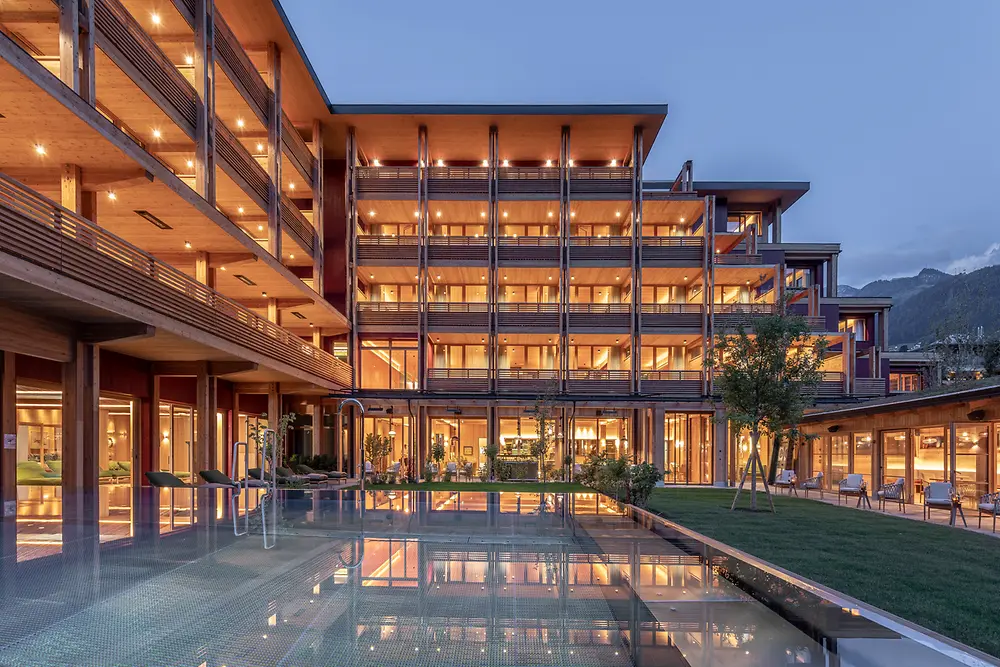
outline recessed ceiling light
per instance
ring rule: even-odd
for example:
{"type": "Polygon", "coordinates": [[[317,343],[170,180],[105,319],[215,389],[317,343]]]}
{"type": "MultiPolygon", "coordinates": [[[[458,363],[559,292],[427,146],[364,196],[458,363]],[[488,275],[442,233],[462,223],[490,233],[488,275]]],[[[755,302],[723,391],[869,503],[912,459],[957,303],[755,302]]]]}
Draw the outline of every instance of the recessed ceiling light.
{"type": "Polygon", "coordinates": [[[508,212],[506,211],[503,212],[503,217],[506,218],[508,217],[508,212]]]}
{"type": "Polygon", "coordinates": [[[571,218],[576,216],[576,212],[571,212],[571,218]]]}
{"type": "Polygon", "coordinates": [[[442,217],[442,210],[441,212],[440,210],[436,212],[436,216],[439,218],[442,217]]]}
{"type": "Polygon", "coordinates": [[[185,240],[184,245],[186,249],[191,249],[192,246],[190,242],[185,240]]]}
{"type": "Polygon", "coordinates": [[[261,143],[257,143],[256,146],[258,152],[260,153],[264,151],[264,145],[261,143]]]}
{"type": "Polygon", "coordinates": [[[263,298],[267,298],[267,292],[262,290],[261,295],[263,298]]]}
{"type": "Polygon", "coordinates": [[[185,58],[185,63],[188,65],[193,65],[194,63],[194,59],[192,55],[186,55],[185,58]]]}
{"type": "Polygon", "coordinates": [[[117,199],[117,194],[113,191],[108,191],[107,196],[109,200],[114,201],[117,199]]]}
{"type": "Polygon", "coordinates": [[[134,212],[159,228],[165,230],[170,230],[172,227],[151,213],[145,210],[135,210],[134,212]]]}
{"type": "Polygon", "coordinates": [[[419,211],[414,211],[414,217],[419,217],[419,211]]]}
{"type": "Polygon", "coordinates": [[[616,211],[615,213],[615,217],[619,217],[621,216],[621,212],[620,211],[616,211]]]}
{"type": "Polygon", "coordinates": [[[40,144],[36,144],[34,147],[34,150],[37,155],[42,156],[46,155],[46,150],[44,146],[40,144]]]}
{"type": "Polygon", "coordinates": [[[374,279],[374,275],[372,274],[370,274],[370,279],[374,279]]]}
{"type": "Polygon", "coordinates": [[[437,165],[438,167],[442,167],[446,165],[442,159],[438,159],[437,161],[437,165]]]}
{"type": "Polygon", "coordinates": [[[187,160],[186,162],[186,166],[189,168],[193,168],[194,166],[194,161],[192,160],[187,160]]]}
{"type": "Polygon", "coordinates": [[[224,266],[220,266],[220,270],[224,272],[225,271],[227,270],[225,266],[223,265],[224,266]]]}
{"type": "Polygon", "coordinates": [[[150,18],[151,18],[152,23],[157,26],[161,24],[161,18],[159,14],[154,12],[155,13],[152,13],[150,18]]]}
{"type": "Polygon", "coordinates": [[[160,139],[162,135],[161,131],[158,129],[153,129],[152,132],[152,136],[156,139],[160,139]]]}
{"type": "Polygon", "coordinates": [[[264,230],[264,226],[262,225],[258,225],[257,229],[259,230],[257,231],[262,231],[264,230]]]}
{"type": "Polygon", "coordinates": [[[289,257],[290,259],[294,259],[295,257],[295,255],[294,254],[290,254],[289,257]]]}
{"type": "Polygon", "coordinates": [[[550,211],[547,213],[547,217],[552,218],[554,214],[552,213],[554,212],[550,211]]]}
{"type": "Polygon", "coordinates": [[[685,222],[685,218],[683,217],[681,217],[680,220],[681,223],[684,223],[685,222]]]}
{"type": "Polygon", "coordinates": [[[245,123],[244,119],[240,118],[238,118],[236,122],[238,128],[244,128],[245,124],[245,123]]]}
{"type": "Polygon", "coordinates": [[[486,212],[481,212],[481,218],[485,218],[486,216],[486,212]]]}
{"type": "Polygon", "coordinates": [[[504,159],[502,163],[503,168],[504,167],[508,167],[509,165],[509,161],[506,159],[504,159]]]}
{"type": "Polygon", "coordinates": [[[294,182],[290,182],[289,184],[289,188],[290,190],[294,190],[295,188],[296,187],[294,182]]]}
{"type": "Polygon", "coordinates": [[[374,210],[370,210],[369,213],[369,217],[375,217],[375,212],[374,210]]]}
{"type": "Polygon", "coordinates": [[[234,277],[242,282],[247,285],[252,286],[256,285],[256,283],[248,277],[242,274],[236,274],[234,277]]]}
{"type": "Polygon", "coordinates": [[[378,167],[382,166],[381,165],[380,161],[376,158],[377,159],[373,159],[373,166],[378,167]]]}
{"type": "Polygon", "coordinates": [[[291,311],[291,314],[295,317],[299,319],[307,319],[304,315],[297,311],[291,311]]]}

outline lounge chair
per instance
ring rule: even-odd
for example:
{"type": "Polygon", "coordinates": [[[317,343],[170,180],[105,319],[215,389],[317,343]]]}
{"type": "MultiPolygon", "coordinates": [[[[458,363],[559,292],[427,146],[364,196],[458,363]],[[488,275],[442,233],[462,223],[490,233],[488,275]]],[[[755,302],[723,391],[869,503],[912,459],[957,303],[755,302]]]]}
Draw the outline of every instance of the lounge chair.
{"type": "Polygon", "coordinates": [[[293,473],[291,469],[279,466],[276,469],[276,476],[279,483],[286,482],[300,482],[312,484],[323,483],[328,479],[326,475],[319,473],[314,473],[301,475],[293,473]]]}
{"type": "Polygon", "coordinates": [[[807,499],[809,495],[809,491],[814,490],[818,490],[822,500],[824,495],[823,480],[824,476],[821,471],[814,476],[807,479],[800,483],[800,488],[804,489],[807,499]]]}
{"type": "Polygon", "coordinates": [[[997,515],[1000,515],[1000,492],[990,494],[986,494],[980,497],[978,505],[979,523],[979,528],[981,528],[982,518],[984,514],[993,517],[993,532],[996,532],[997,515]]]}
{"type": "Polygon", "coordinates": [[[797,480],[796,474],[794,470],[782,470],[774,480],[773,485],[776,489],[784,488],[789,493],[793,493],[797,496],[796,482],[797,480]]]}
{"type": "Polygon", "coordinates": [[[307,475],[310,474],[319,474],[326,475],[329,480],[343,483],[347,481],[348,477],[347,473],[339,471],[332,471],[316,470],[301,464],[296,467],[297,472],[307,475]]]}
{"type": "Polygon", "coordinates": [[[21,485],[46,486],[61,486],[61,474],[58,472],[46,470],[42,464],[36,461],[19,461],[16,465],[16,484],[21,485]]]}
{"type": "Polygon", "coordinates": [[[840,504],[841,497],[858,497],[857,507],[861,506],[863,500],[870,510],[872,508],[868,497],[867,486],[862,474],[858,473],[848,474],[838,485],[838,504],[840,504]]]}
{"type": "Polygon", "coordinates": [[[925,487],[924,494],[924,520],[928,519],[931,509],[944,509],[950,511],[950,525],[955,525],[956,512],[961,515],[964,524],[967,528],[967,523],[962,509],[960,496],[949,482],[932,482],[925,487]]]}
{"type": "MultiPolygon", "coordinates": [[[[200,485],[201,487],[216,488],[237,488],[243,485],[239,482],[233,480],[223,473],[217,470],[205,470],[198,473],[205,483],[200,485]]],[[[258,479],[247,479],[247,486],[255,488],[261,488],[266,487],[266,483],[258,479]]]]}
{"type": "Polygon", "coordinates": [[[887,502],[894,502],[898,504],[900,510],[905,514],[905,493],[904,489],[905,483],[905,478],[897,478],[894,482],[881,485],[876,492],[876,497],[881,511],[884,510],[887,502]]]}
{"type": "Polygon", "coordinates": [[[184,481],[175,475],[171,473],[163,471],[148,471],[144,473],[146,478],[153,487],[160,488],[193,488],[192,485],[184,481]]]}

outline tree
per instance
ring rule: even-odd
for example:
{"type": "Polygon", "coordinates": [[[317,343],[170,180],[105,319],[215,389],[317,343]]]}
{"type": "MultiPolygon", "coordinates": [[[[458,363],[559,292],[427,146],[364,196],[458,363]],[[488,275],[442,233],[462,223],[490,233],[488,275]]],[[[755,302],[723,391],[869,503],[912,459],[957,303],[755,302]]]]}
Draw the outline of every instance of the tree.
{"type": "MultiPolygon", "coordinates": [[[[756,318],[752,333],[741,327],[734,333],[721,333],[706,358],[706,368],[720,372],[715,382],[730,423],[738,432],[749,430],[751,438],[751,451],[733,502],[734,509],[747,475],[751,474],[751,509],[756,511],[756,474],[765,475],[760,459],[758,446],[761,435],[777,436],[798,424],[806,408],[813,403],[817,387],[822,379],[821,366],[828,344],[824,337],[813,338],[804,318],[797,315],[777,314],[756,318]]],[[[775,466],[778,447],[773,447],[772,456],[775,466]]],[[[770,503],[770,496],[765,478],[764,487],[770,503]]]]}
{"type": "Polygon", "coordinates": [[[555,424],[553,416],[552,403],[547,392],[537,398],[534,408],[534,415],[537,436],[530,449],[532,456],[538,460],[539,469],[541,473],[542,482],[546,483],[547,473],[547,462],[548,454],[555,437],[555,424]]]}
{"type": "Polygon", "coordinates": [[[984,375],[988,377],[1000,375],[1000,338],[994,335],[988,338],[982,345],[982,352],[984,375]]]}
{"type": "Polygon", "coordinates": [[[387,436],[382,436],[373,432],[366,434],[364,442],[364,447],[366,459],[371,462],[375,472],[381,473],[384,460],[392,451],[392,446],[391,439],[387,436]]]}
{"type": "Polygon", "coordinates": [[[496,442],[491,441],[485,448],[485,454],[488,460],[489,469],[488,470],[488,479],[491,481],[495,479],[495,466],[497,457],[499,454],[499,447],[496,442]]]}
{"type": "MultiPolygon", "coordinates": [[[[296,419],[296,413],[292,412],[280,416],[276,423],[271,424],[267,427],[260,425],[260,421],[248,422],[248,441],[254,444],[260,459],[268,459],[271,455],[271,447],[266,438],[266,433],[269,428],[274,431],[274,444],[276,451],[276,459],[278,466],[283,465],[285,458],[285,449],[287,432],[296,419]]],[[[264,412],[260,417],[267,419],[268,415],[264,412]]]]}

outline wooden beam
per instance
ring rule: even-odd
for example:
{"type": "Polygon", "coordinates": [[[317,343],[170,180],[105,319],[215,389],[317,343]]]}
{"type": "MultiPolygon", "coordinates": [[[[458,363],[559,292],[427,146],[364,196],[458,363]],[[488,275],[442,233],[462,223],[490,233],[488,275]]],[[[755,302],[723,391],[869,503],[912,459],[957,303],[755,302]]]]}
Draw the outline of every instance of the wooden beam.
{"type": "Polygon", "coordinates": [[[82,186],[83,190],[93,192],[116,190],[123,190],[130,187],[146,185],[155,181],[153,174],[144,169],[117,170],[117,173],[106,173],[92,172],[89,168],[82,186]]]}
{"type": "Polygon", "coordinates": [[[270,107],[268,111],[268,173],[270,181],[268,207],[268,250],[273,257],[281,259],[282,255],[281,210],[282,124],[281,56],[277,43],[269,43],[267,63],[269,83],[272,93],[270,107]]]}
{"type": "Polygon", "coordinates": [[[62,409],[62,457],[63,529],[64,547],[79,542],[92,531],[96,534],[99,454],[102,442],[99,421],[100,351],[96,345],[81,342],[75,345],[73,360],[63,364],[62,409]]]}
{"type": "Polygon", "coordinates": [[[269,393],[270,383],[261,382],[251,383],[247,383],[234,383],[234,393],[239,394],[260,395],[269,393]]]}
{"type": "Polygon", "coordinates": [[[196,172],[196,191],[212,205],[216,204],[215,165],[215,115],[214,102],[215,98],[214,63],[214,2],[210,0],[195,0],[194,31],[195,45],[194,52],[195,86],[199,99],[196,130],[195,134],[196,148],[195,168],[196,172]]]}
{"type": "Polygon", "coordinates": [[[275,324],[280,325],[280,313],[277,299],[268,297],[266,306],[267,308],[267,320],[275,324]]]}
{"type": "Polygon", "coordinates": [[[92,106],[96,105],[96,33],[94,21],[94,4],[96,0],[78,0],[80,8],[80,31],[79,40],[80,62],[80,80],[78,92],[85,102],[92,106]]]}
{"type": "Polygon", "coordinates": [[[45,318],[19,311],[0,304],[0,349],[30,356],[61,362],[69,362],[73,356],[73,344],[71,328],[65,322],[45,318]]]}
{"type": "Polygon", "coordinates": [[[58,22],[61,17],[61,13],[57,10],[48,11],[43,10],[39,11],[0,11],[0,23],[9,24],[49,24],[58,22]]]}
{"type": "Polygon", "coordinates": [[[315,401],[311,407],[312,411],[312,421],[311,456],[317,456],[322,453],[323,433],[323,407],[321,401],[315,401]]]}
{"type": "Polygon", "coordinates": [[[233,299],[237,302],[249,308],[269,308],[273,305],[278,310],[298,307],[313,304],[313,300],[302,298],[257,298],[255,299],[233,299]]]}
{"type": "Polygon", "coordinates": [[[63,207],[77,214],[82,214],[83,204],[82,197],[83,193],[82,186],[82,171],[80,166],[75,164],[63,164],[61,171],[61,203],[63,207]]]}
{"type": "Polygon", "coordinates": [[[79,327],[77,334],[78,340],[88,343],[97,344],[139,338],[148,338],[155,335],[155,327],[142,323],[130,323],[83,324],[79,327]]]}
{"type": "MultiPolygon", "coordinates": [[[[224,267],[229,268],[258,261],[259,257],[251,253],[219,252],[210,252],[208,256],[208,268],[217,269],[224,267]]],[[[175,267],[184,266],[189,266],[197,262],[198,254],[189,252],[156,253],[157,258],[175,267]]]]}
{"type": "Polygon", "coordinates": [[[204,251],[200,251],[196,253],[195,268],[195,274],[197,280],[211,289],[215,289],[216,283],[216,269],[211,267],[210,258],[210,253],[204,251]]]}
{"type": "Polygon", "coordinates": [[[260,367],[257,363],[245,361],[210,361],[208,367],[210,375],[215,376],[223,376],[240,373],[255,371],[260,367]]]}
{"type": "Polygon", "coordinates": [[[196,408],[198,416],[195,437],[192,472],[193,477],[200,470],[215,469],[216,433],[217,390],[217,380],[209,373],[207,365],[203,365],[196,377],[196,408]]]}
{"type": "Polygon", "coordinates": [[[59,14],[59,40],[60,80],[75,93],[80,93],[80,81],[79,70],[80,56],[79,52],[80,14],[79,0],[61,0],[59,14]]]}
{"type": "Polygon", "coordinates": [[[151,372],[154,376],[195,377],[204,372],[211,376],[221,376],[258,370],[259,366],[256,362],[242,361],[158,361],[151,364],[151,372]]]}

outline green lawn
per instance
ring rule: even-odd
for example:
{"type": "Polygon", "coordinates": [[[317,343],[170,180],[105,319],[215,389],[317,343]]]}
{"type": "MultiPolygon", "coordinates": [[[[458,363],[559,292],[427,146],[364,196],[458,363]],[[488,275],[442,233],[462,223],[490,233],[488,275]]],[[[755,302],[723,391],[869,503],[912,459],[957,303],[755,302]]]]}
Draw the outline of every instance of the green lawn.
{"type": "Polygon", "coordinates": [[[482,492],[488,491],[564,493],[569,492],[593,492],[593,490],[576,483],[558,482],[541,483],[521,482],[475,482],[467,483],[445,482],[432,482],[428,483],[384,485],[367,484],[365,490],[407,490],[430,491],[459,491],[482,492]]]}
{"type": "MultiPolygon", "coordinates": [[[[1000,626],[996,603],[1000,592],[1000,539],[947,527],[802,499],[781,497],[775,499],[777,513],[729,510],[734,490],[667,489],[654,490],[648,508],[679,524],[995,656],[1000,656],[1000,626]]],[[[966,512],[970,525],[975,525],[975,512],[966,512]]],[[[758,507],[766,507],[766,498],[758,495],[758,507]]],[[[740,507],[750,506],[741,496],[740,507]]]]}

